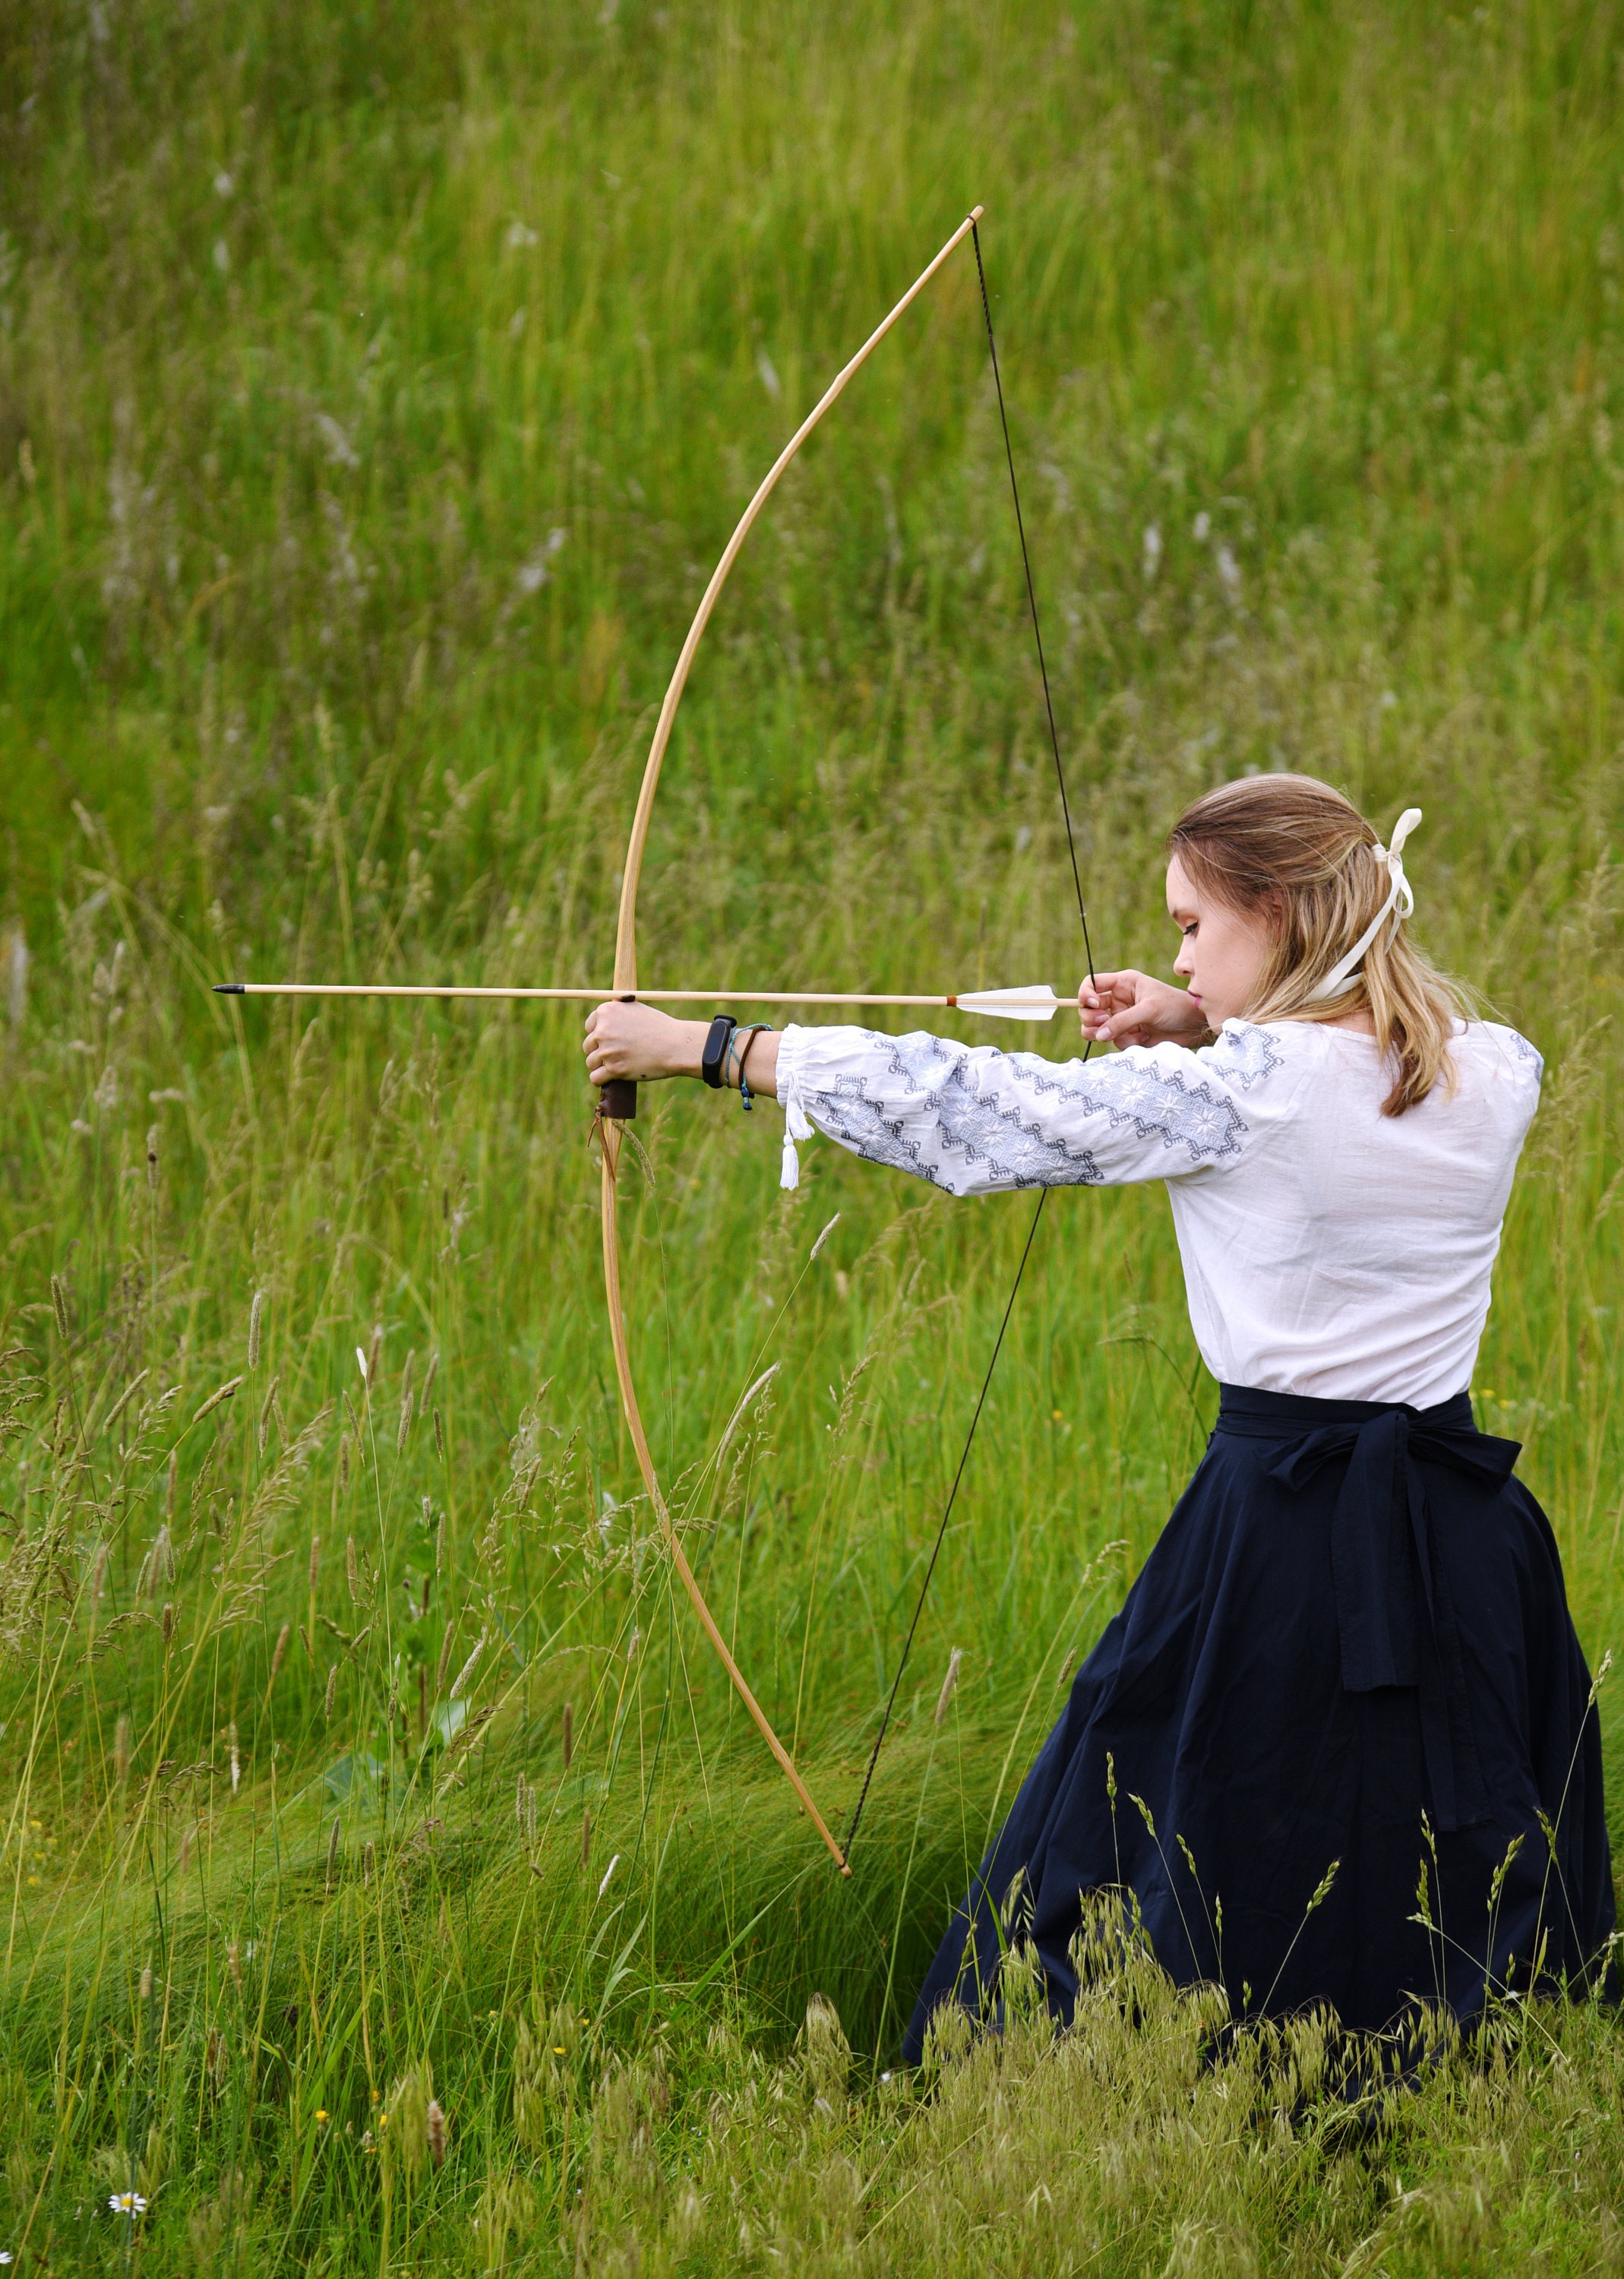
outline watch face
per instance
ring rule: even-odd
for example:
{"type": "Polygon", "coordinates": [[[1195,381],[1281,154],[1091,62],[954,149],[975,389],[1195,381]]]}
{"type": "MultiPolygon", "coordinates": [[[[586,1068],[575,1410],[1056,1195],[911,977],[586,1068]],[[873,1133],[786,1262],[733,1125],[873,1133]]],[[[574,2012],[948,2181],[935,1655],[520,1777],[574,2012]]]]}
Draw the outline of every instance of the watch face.
{"type": "Polygon", "coordinates": [[[712,1088],[721,1088],[722,1070],[728,1044],[737,1024],[729,1016],[717,1016],[711,1024],[702,1056],[701,1071],[705,1082],[712,1088]]]}

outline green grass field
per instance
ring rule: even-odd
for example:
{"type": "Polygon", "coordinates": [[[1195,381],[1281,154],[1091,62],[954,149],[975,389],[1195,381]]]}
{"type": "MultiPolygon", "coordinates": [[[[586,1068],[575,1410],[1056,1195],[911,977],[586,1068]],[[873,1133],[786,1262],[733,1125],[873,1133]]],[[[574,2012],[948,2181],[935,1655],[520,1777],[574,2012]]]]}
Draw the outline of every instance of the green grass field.
{"type": "MultiPolygon", "coordinates": [[[[1212,1408],[1159,1193],[1056,1194],[1026,1278],[862,1824],[847,1884],[836,1875],[674,1590],[618,1412],[599,1261],[590,1095],[574,1010],[271,1005],[212,997],[223,977],[597,983],[609,975],[625,836],[655,708],[733,522],[785,436],[973,202],[983,236],[1094,943],[1102,963],[1166,966],[1161,836],[1185,799],[1242,770],[1300,767],[1360,799],[1380,829],[1412,801],[1421,938],[1548,1058],[1547,1090],[1508,1225],[1475,1394],[1551,1514],[1594,1666],[1622,1644],[1620,825],[1624,825],[1624,9],[1229,1],[24,0],[0,12],[0,2246],[54,2272],[1592,2272],[1624,2263],[1624,2035],[1609,2014],[1545,2007],[1500,2015],[1412,2093],[1352,2107],[1331,2093],[1322,2023],[1235,2044],[1141,1958],[1105,1960],[1059,2044],[1018,1988],[1002,2038],[888,2074],[914,1989],[970,1866],[1188,1474],[1212,1408]]],[[[971,257],[962,248],[795,462],[739,564],[703,646],[666,764],[639,907],[643,979],[670,986],[933,990],[1048,979],[1084,969],[971,257]]],[[[951,1203],[814,1145],[779,1190],[778,1111],[647,1089],[621,1204],[628,1332],[658,1461],[708,1597],[831,1824],[843,1826],[916,1593],[1030,1208],[951,1203]]],[[[1604,1686],[1614,1809],[1624,1814],[1624,1723],[1604,1686]]]]}

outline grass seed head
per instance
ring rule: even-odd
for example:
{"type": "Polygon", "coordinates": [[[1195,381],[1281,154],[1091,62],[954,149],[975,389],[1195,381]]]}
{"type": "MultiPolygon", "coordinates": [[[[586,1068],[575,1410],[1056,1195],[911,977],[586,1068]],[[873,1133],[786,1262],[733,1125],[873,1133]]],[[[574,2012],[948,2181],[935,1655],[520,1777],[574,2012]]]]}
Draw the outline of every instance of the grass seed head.
{"type": "Polygon", "coordinates": [[[261,1352],[264,1298],[264,1290],[256,1290],[251,1302],[248,1334],[248,1366],[250,1372],[258,1368],[261,1352]]]}
{"type": "Polygon", "coordinates": [[[963,1650],[955,1646],[952,1650],[935,1711],[934,1723],[938,1730],[942,1727],[955,1692],[963,1650]]]}
{"type": "Polygon", "coordinates": [[[483,1653],[486,1641],[486,1632],[482,1630],[452,1686],[450,1697],[454,1701],[464,1692],[483,1653]]]}
{"type": "Polygon", "coordinates": [[[233,1398],[243,1382],[242,1375],[238,1375],[218,1386],[199,1407],[193,1418],[193,1423],[201,1422],[220,1406],[233,1398]]]}
{"type": "Polygon", "coordinates": [[[278,1401],[280,1376],[273,1376],[259,1410],[257,1429],[257,1443],[259,1454],[264,1457],[268,1445],[270,1424],[273,1416],[277,1417],[280,1424],[280,1410],[278,1401]]]}

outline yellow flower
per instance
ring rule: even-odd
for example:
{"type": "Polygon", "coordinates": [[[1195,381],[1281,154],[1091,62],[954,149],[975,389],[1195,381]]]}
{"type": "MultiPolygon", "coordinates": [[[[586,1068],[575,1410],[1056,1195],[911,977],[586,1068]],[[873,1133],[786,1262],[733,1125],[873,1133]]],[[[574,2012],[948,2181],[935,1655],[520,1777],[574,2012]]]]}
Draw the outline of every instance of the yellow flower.
{"type": "Polygon", "coordinates": [[[314,2118],[318,2124],[325,2124],[330,2118],[328,2111],[324,2108],[318,2108],[316,2112],[314,2118]]]}

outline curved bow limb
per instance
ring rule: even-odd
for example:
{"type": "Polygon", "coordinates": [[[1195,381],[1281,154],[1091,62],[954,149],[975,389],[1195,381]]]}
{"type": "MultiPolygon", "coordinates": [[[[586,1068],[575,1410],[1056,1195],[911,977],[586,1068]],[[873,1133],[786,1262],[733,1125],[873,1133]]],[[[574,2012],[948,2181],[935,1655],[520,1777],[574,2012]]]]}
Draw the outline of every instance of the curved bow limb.
{"type": "Polygon", "coordinates": [[[978,205],[957,229],[832,382],[781,451],[747,507],[713,572],[682,648],[659,714],[646,766],[629,841],[619,904],[614,984],[617,992],[636,989],[636,899],[647,831],[666,748],[693,657],[722,588],[747,536],[789,464],[859,370],[957,247],[972,232],[984,210],[978,205]]]}
{"type": "Polygon", "coordinates": [[[704,1630],[733,1685],[843,1875],[850,1874],[844,1854],[815,1804],[790,1754],[755,1699],[704,1598],[670,1516],[653,1465],[632,1378],[621,1296],[615,1204],[621,1135],[614,1122],[605,1118],[601,1125],[602,1139],[602,1212],[605,1280],[615,1363],[624,1412],[640,1468],[669,1554],[704,1630]]]}
{"type": "MultiPolygon", "coordinates": [[[[616,994],[632,995],[637,989],[636,900],[654,801],[674,719],[698,646],[731,569],[753,526],[792,459],[869,357],[961,242],[971,234],[983,210],[978,206],[968,216],[836,378],[779,454],[744,511],[710,578],[679,655],[658,717],[642,779],[624,866],[617,924],[613,986],[616,994]]],[[[624,1410],[641,1474],[678,1574],[729,1677],[843,1875],[850,1868],[785,1747],[749,1688],[699,1588],[661,1492],[643,1425],[629,1354],[621,1293],[616,1205],[622,1136],[617,1124],[635,1113],[635,1086],[616,1083],[604,1086],[599,1123],[602,1142],[601,1209],[605,1283],[613,1350],[624,1410]]]]}

